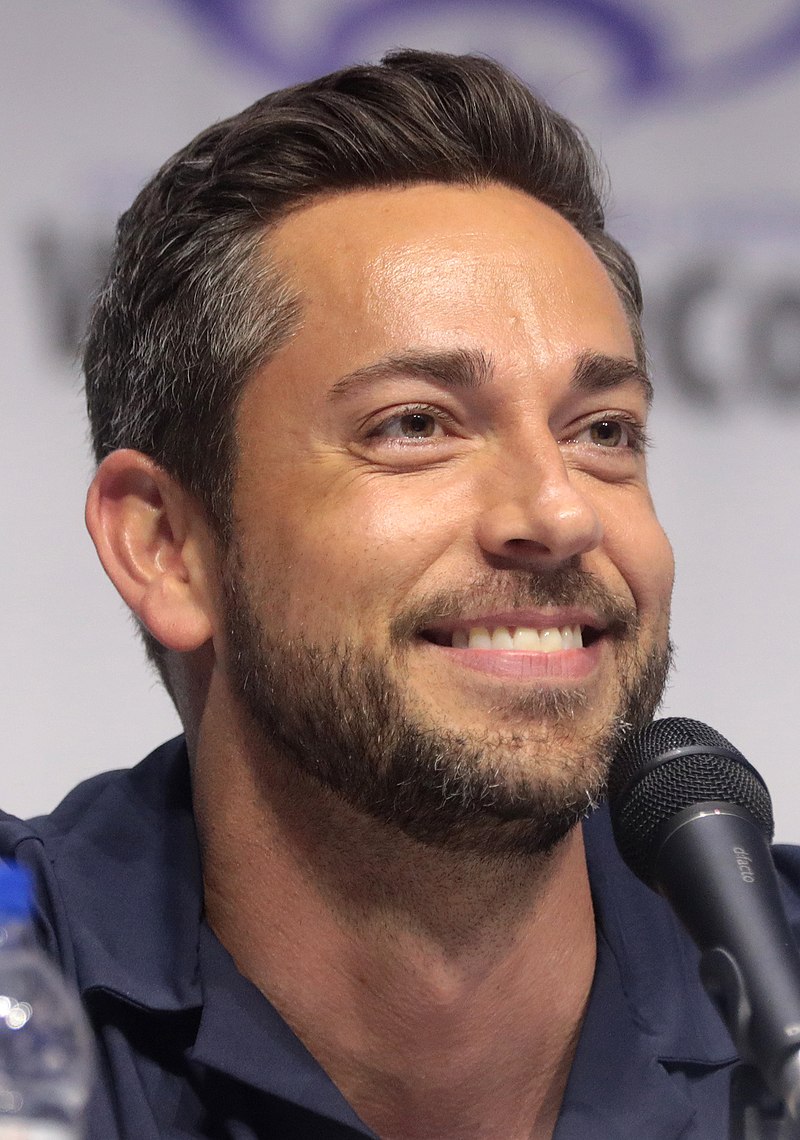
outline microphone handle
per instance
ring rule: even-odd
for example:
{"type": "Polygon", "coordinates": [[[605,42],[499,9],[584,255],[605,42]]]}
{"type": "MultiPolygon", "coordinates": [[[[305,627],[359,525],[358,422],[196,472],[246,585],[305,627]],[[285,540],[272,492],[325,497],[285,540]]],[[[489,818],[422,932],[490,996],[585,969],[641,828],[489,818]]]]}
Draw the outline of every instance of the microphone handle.
{"type": "Polygon", "coordinates": [[[697,803],[673,816],[662,827],[653,878],[701,950],[701,979],[724,1020],[743,1060],[759,1069],[768,1087],[784,1102],[794,1118],[800,1115],[800,956],[784,912],[768,839],[749,812],[727,802],[697,803]]]}

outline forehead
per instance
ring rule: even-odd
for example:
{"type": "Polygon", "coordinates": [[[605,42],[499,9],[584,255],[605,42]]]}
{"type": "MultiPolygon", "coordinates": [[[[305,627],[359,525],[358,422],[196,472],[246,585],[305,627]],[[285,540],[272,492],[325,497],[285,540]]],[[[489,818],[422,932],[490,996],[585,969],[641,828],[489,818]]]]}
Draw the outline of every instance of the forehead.
{"type": "Polygon", "coordinates": [[[378,356],[411,350],[481,350],[502,367],[549,368],[561,361],[570,367],[583,351],[635,355],[628,323],[619,296],[598,258],[577,231],[555,211],[520,191],[494,184],[478,187],[421,184],[408,187],[349,192],[319,200],[289,216],[269,234],[269,252],[300,296],[302,315],[299,330],[268,367],[294,365],[319,373],[321,361],[334,384],[337,374],[368,365],[378,356]]]}

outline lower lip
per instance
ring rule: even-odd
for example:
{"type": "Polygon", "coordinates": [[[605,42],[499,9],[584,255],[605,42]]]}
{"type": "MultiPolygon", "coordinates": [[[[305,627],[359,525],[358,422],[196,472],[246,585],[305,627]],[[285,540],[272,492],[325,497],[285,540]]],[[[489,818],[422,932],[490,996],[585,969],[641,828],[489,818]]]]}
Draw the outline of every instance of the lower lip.
{"type": "Polygon", "coordinates": [[[519,680],[579,681],[588,678],[596,668],[600,658],[602,638],[587,647],[546,653],[515,650],[457,649],[444,646],[435,646],[454,663],[477,672],[519,680]]]}

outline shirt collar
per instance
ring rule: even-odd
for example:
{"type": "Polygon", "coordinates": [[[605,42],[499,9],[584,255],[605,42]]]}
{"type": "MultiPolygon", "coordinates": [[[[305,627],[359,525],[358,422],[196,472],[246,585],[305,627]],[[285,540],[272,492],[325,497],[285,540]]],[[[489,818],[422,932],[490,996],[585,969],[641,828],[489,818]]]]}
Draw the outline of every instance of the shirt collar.
{"type": "Polygon", "coordinates": [[[77,975],[82,993],[101,988],[147,1010],[168,1012],[186,1010],[203,1004],[198,969],[198,940],[203,904],[202,880],[197,839],[192,813],[188,758],[182,737],[165,744],[132,770],[98,777],[78,786],[49,817],[34,821],[52,861],[61,892],[59,907],[62,921],[69,927],[77,975]]]}
{"type": "Polygon", "coordinates": [[[74,790],[52,815],[35,823],[53,857],[62,893],[59,907],[63,921],[71,923],[77,976],[84,995],[98,989],[156,1014],[198,1010],[199,1023],[191,1053],[192,1060],[223,1072],[265,1092],[342,1123],[368,1137],[373,1137],[324,1071],[262,994],[237,971],[233,960],[204,921],[202,913],[202,880],[197,837],[192,815],[188,757],[182,739],[165,744],[132,771],[100,777],[74,790]]]}
{"type": "Polygon", "coordinates": [[[664,899],[642,884],[625,865],[613,840],[608,809],[602,808],[587,820],[584,829],[588,868],[598,929],[602,934],[615,961],[631,1016],[652,1043],[652,1052],[662,1062],[716,1066],[729,1064],[738,1057],[729,1036],[700,981],[698,951],[664,899]]]}
{"type": "Polygon", "coordinates": [[[360,1119],[334,1083],[274,1008],[252,984],[239,973],[231,957],[205,923],[200,934],[201,976],[206,987],[200,1024],[192,1051],[192,1060],[229,1074],[244,1083],[342,1124],[374,1140],[374,1134],[360,1119]]]}

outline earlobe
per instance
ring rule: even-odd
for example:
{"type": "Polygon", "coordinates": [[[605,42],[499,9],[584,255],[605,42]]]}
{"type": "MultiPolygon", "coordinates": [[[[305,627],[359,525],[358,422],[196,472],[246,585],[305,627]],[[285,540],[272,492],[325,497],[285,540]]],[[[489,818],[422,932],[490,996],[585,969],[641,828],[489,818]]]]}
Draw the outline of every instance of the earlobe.
{"type": "Polygon", "coordinates": [[[87,495],[86,523],[103,567],[127,605],[155,638],[167,648],[181,652],[194,651],[210,639],[213,632],[213,606],[209,584],[208,548],[199,511],[193,499],[161,468],[141,452],[125,449],[112,452],[99,466],[87,495]]]}

